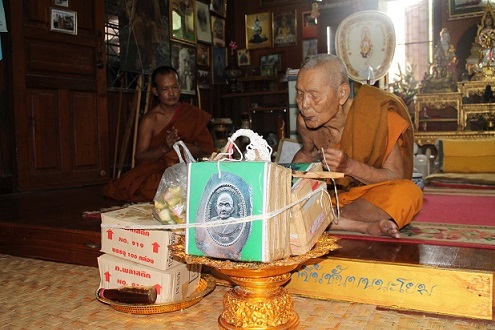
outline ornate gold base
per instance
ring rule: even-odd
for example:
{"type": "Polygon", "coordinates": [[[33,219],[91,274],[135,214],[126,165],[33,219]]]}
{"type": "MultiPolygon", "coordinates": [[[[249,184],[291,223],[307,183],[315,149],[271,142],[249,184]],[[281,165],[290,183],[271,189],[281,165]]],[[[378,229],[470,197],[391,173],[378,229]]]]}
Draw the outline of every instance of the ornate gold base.
{"type": "Polygon", "coordinates": [[[266,263],[252,262],[238,262],[227,260],[211,259],[207,257],[186,255],[183,242],[169,247],[174,255],[189,264],[200,264],[212,267],[230,278],[236,285],[225,294],[223,304],[224,309],[218,320],[219,328],[224,329],[289,329],[297,327],[299,323],[299,316],[295,310],[292,298],[283,285],[290,280],[291,272],[304,262],[310,259],[319,257],[338,248],[337,239],[325,233],[320,238],[314,248],[306,254],[266,263]]]}
{"type": "Polygon", "coordinates": [[[296,268],[297,264],[292,267],[279,267],[265,272],[245,270],[231,270],[219,269],[220,272],[228,276],[237,285],[231,290],[225,294],[223,303],[224,307],[223,311],[218,320],[220,328],[225,329],[288,329],[295,328],[299,323],[299,317],[294,308],[294,303],[289,293],[282,285],[289,281],[291,276],[290,271],[296,268]]]}

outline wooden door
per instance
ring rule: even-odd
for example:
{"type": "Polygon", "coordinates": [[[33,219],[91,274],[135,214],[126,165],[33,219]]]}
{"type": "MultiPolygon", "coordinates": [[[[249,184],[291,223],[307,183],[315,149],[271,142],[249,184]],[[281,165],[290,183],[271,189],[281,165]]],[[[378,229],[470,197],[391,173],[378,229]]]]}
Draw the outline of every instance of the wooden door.
{"type": "Polygon", "coordinates": [[[13,106],[15,126],[18,190],[44,189],[52,187],[67,187],[99,183],[107,181],[108,154],[105,57],[104,48],[104,1],[96,0],[70,0],[66,1],[46,0],[18,0],[10,2],[12,45],[12,60],[13,106]],[[68,7],[54,4],[60,2],[68,7]]]}

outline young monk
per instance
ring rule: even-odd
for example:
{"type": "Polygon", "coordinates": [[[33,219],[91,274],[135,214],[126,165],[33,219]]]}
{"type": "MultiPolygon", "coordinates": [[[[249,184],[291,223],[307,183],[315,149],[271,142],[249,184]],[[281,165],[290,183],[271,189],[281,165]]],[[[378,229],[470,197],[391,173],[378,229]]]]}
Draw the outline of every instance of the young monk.
{"type": "Polygon", "coordinates": [[[213,138],[208,129],[208,124],[211,117],[208,113],[188,103],[180,102],[180,86],[178,74],[174,68],[167,66],[163,66],[154,70],[152,74],[152,92],[158,100],[158,104],[154,107],[140,119],[137,139],[135,159],[137,166],[125,173],[119,178],[113,180],[104,187],[103,194],[113,199],[131,202],[139,202],[152,201],[155,195],[161,178],[165,169],[179,162],[179,158],[173,147],[174,142],[182,140],[195,158],[211,155],[215,151],[213,138]]]}

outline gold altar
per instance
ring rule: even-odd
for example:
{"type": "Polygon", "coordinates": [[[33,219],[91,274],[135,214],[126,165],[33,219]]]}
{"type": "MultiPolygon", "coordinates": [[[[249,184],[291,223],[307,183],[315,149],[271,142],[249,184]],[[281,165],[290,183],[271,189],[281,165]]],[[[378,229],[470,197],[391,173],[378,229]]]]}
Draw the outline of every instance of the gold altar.
{"type": "Polygon", "coordinates": [[[295,311],[293,301],[291,296],[283,285],[290,280],[291,272],[304,262],[310,259],[322,256],[340,247],[337,243],[337,239],[327,234],[323,234],[318,241],[313,249],[304,255],[290,257],[268,263],[252,262],[238,262],[227,260],[222,260],[189,255],[185,253],[185,247],[183,242],[169,247],[174,255],[189,264],[200,264],[214,268],[224,275],[228,276],[236,285],[224,295],[223,310],[218,319],[220,329],[293,329],[299,324],[299,314],[295,311]]]}
{"type": "MultiPolygon", "coordinates": [[[[488,1],[478,26],[477,33],[471,49],[471,54],[466,61],[466,69],[469,75],[469,80],[460,80],[453,73],[446,78],[457,78],[454,85],[448,84],[449,88],[445,88],[444,80],[439,79],[430,72],[425,74],[428,79],[423,80],[420,93],[416,95],[414,116],[415,142],[419,145],[433,145],[439,139],[483,139],[495,137],[495,58],[493,57],[495,48],[495,28],[493,24],[495,20],[495,13],[491,5],[488,1]]],[[[447,53],[439,52],[442,61],[437,61],[431,65],[430,71],[435,67],[441,66],[446,73],[457,64],[449,60],[447,53]]],[[[442,48],[451,51],[450,46],[442,48]]],[[[437,49],[442,49],[440,44],[437,49]]]]}

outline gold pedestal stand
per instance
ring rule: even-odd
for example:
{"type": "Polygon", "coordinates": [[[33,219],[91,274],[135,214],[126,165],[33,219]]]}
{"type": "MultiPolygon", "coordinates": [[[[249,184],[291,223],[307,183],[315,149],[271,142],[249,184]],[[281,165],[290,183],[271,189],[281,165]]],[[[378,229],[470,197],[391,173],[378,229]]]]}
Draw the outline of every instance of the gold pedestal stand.
{"type": "Polygon", "coordinates": [[[224,329],[293,329],[299,324],[299,316],[295,310],[293,301],[287,290],[283,285],[290,280],[291,272],[304,262],[310,259],[319,257],[338,248],[337,239],[327,234],[323,234],[313,249],[304,255],[290,257],[268,263],[250,262],[238,262],[227,260],[221,260],[195,256],[185,254],[184,242],[170,247],[174,255],[182,259],[189,264],[200,264],[214,268],[231,279],[236,285],[225,294],[223,302],[224,308],[218,320],[219,328],[224,329]]]}

